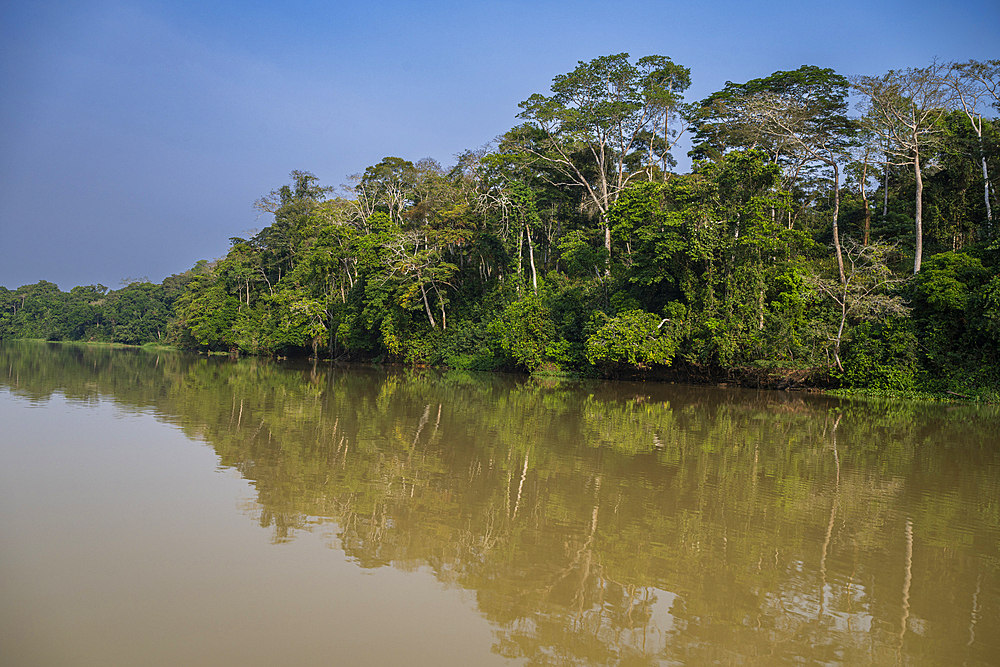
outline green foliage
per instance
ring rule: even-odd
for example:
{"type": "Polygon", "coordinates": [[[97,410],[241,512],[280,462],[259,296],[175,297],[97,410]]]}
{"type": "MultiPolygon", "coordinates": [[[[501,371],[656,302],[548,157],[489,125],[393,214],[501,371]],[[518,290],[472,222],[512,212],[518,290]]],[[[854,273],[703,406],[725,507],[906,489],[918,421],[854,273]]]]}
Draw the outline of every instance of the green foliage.
{"type": "Polygon", "coordinates": [[[236,298],[227,293],[222,283],[210,277],[199,276],[193,280],[183,295],[176,302],[177,315],[181,325],[196,345],[214,350],[231,348],[235,342],[234,326],[240,311],[240,304],[236,298]]]}
{"type": "Polygon", "coordinates": [[[492,335],[490,325],[464,318],[449,328],[446,335],[440,340],[438,353],[446,365],[454,369],[487,371],[496,369],[500,362],[499,357],[494,351],[495,340],[492,335]]]}
{"type": "Polygon", "coordinates": [[[926,387],[933,391],[953,391],[968,393],[978,386],[995,386],[1000,379],[1000,339],[995,325],[997,280],[995,271],[988,270],[979,258],[963,253],[947,252],[932,256],[924,261],[922,270],[913,280],[913,324],[918,334],[924,365],[928,370],[926,387]]]}
{"type": "Polygon", "coordinates": [[[670,318],[662,318],[655,314],[636,309],[624,311],[613,317],[609,317],[599,312],[594,315],[600,322],[596,332],[586,340],[586,357],[592,363],[618,363],[642,368],[653,364],[670,365],[677,351],[680,342],[671,333],[680,328],[678,324],[670,322],[670,318]],[[665,330],[663,325],[669,323],[673,325],[665,330]]]}
{"type": "Polygon", "coordinates": [[[899,290],[917,246],[913,235],[915,174],[907,165],[877,165],[889,148],[847,116],[847,79],[828,69],[808,66],[740,84],[731,84],[682,112],[694,124],[696,164],[691,174],[670,174],[674,121],[691,72],[661,55],[632,61],[626,53],[595,58],[552,80],[551,95],[533,95],[521,103],[521,124],[491,147],[463,153],[450,170],[429,159],[386,158],[351,177],[344,198],[303,170],[255,203],[270,223],[250,238],[233,237],[226,257],[165,279],[160,286],[138,281],[116,291],[93,285],[63,293],[51,282],[0,291],[0,337],[177,344],[210,352],[297,355],[449,366],[458,369],[546,369],[590,375],[679,364],[704,378],[769,372],[815,378],[835,377],[854,390],[988,392],[1000,385],[1000,286],[995,221],[986,220],[982,164],[1000,174],[997,123],[952,108],[933,129],[937,139],[924,147],[927,257],[909,289],[899,290]],[[859,152],[842,189],[835,172],[853,145],[859,152]],[[838,252],[831,247],[838,200],[838,252]]]}
{"type": "Polygon", "coordinates": [[[167,329],[172,313],[162,286],[146,282],[132,284],[110,295],[103,309],[103,318],[111,330],[111,341],[136,345],[154,341],[162,341],[166,339],[167,329]]]}
{"type": "Polygon", "coordinates": [[[980,286],[987,274],[980,260],[963,253],[947,252],[936,255],[924,262],[921,272],[914,278],[915,298],[918,305],[924,306],[924,310],[932,313],[954,317],[960,314],[964,315],[969,305],[971,291],[980,286]]]}
{"type": "Polygon", "coordinates": [[[102,285],[77,286],[67,293],[62,293],[55,284],[44,281],[0,293],[0,337],[17,338],[38,338],[50,340],[99,341],[137,345],[151,342],[166,343],[171,338],[174,315],[174,301],[179,293],[177,288],[178,276],[173,276],[163,286],[145,282],[132,282],[118,291],[110,291],[102,285]]]}
{"type": "Polygon", "coordinates": [[[808,126],[803,129],[806,135],[832,137],[833,142],[842,142],[853,129],[851,120],[846,117],[849,81],[831,69],[805,65],[794,71],[778,71],[767,77],[752,80],[742,84],[727,82],[723,90],[714,93],[688,108],[685,115],[695,128],[694,146],[690,154],[697,159],[717,159],[728,150],[759,146],[763,143],[769,152],[780,153],[785,146],[762,130],[760,116],[741,115],[738,110],[746,101],[763,98],[789,100],[791,108],[803,111],[808,126]]]}
{"type": "Polygon", "coordinates": [[[996,275],[978,291],[978,302],[976,310],[980,316],[975,320],[975,326],[988,338],[1000,342],[1000,275],[996,275]]]}
{"type": "Polygon", "coordinates": [[[539,367],[547,358],[547,351],[550,345],[556,341],[556,328],[549,310],[543,303],[541,298],[534,294],[527,294],[521,298],[509,304],[502,313],[490,326],[490,333],[497,341],[504,355],[517,366],[532,371],[539,367]]]}
{"type": "Polygon", "coordinates": [[[919,374],[917,348],[918,340],[910,322],[903,318],[892,318],[883,321],[863,323],[852,331],[852,335],[846,346],[843,362],[844,370],[839,376],[847,386],[880,392],[911,392],[918,387],[919,374]]]}
{"type": "Polygon", "coordinates": [[[607,262],[608,252],[598,243],[596,232],[583,230],[574,230],[565,235],[558,246],[563,270],[568,276],[578,278],[588,278],[598,276],[607,262]]]}

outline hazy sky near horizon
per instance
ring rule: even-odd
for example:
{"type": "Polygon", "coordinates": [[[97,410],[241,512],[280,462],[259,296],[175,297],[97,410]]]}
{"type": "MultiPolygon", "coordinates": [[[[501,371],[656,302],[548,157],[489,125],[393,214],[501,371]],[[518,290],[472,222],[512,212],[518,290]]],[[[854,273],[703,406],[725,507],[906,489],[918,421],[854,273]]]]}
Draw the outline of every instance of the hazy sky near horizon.
{"type": "Polygon", "coordinates": [[[847,0],[839,3],[774,2],[615,2],[522,0],[499,2],[315,2],[147,0],[31,0],[0,3],[0,285],[12,288],[48,279],[64,290],[97,282],[116,289],[125,277],[147,277],[154,282],[226,253],[230,238],[268,225],[251,207],[255,199],[286,183],[292,169],[312,171],[324,185],[337,185],[388,155],[414,160],[430,156],[448,167],[459,152],[485,144],[517,124],[518,103],[536,92],[548,93],[552,78],[598,56],[626,52],[635,58],[658,53],[692,69],[688,100],[700,99],[731,81],[741,82],[807,64],[829,67],[842,74],[881,74],[890,69],[925,66],[932,60],[1000,59],[1000,1],[987,0],[947,3],[926,1],[847,0]]]}

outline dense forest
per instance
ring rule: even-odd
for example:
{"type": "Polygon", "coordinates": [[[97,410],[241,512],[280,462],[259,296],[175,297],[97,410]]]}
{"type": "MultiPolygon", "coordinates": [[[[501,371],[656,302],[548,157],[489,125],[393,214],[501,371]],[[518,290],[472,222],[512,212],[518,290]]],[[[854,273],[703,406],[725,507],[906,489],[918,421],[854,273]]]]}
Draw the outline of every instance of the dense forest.
{"type": "Polygon", "coordinates": [[[520,124],[485,147],[458,155],[453,166],[389,156],[334,189],[303,170],[254,205],[273,222],[250,238],[233,237],[228,255],[167,278],[159,285],[138,279],[115,291],[96,284],[64,292],[48,281],[0,292],[0,337],[169,344],[205,351],[397,362],[483,370],[497,369],[742,382],[768,386],[837,385],[875,391],[952,393],[996,398],[1000,392],[1000,250],[996,218],[1000,204],[993,182],[1000,170],[1000,126],[989,110],[1000,110],[1000,61],[945,63],[850,78],[812,65],[725,87],[700,101],[685,102],[691,71],[666,57],[620,54],[597,58],[553,79],[550,95],[535,94],[521,103],[520,124]],[[692,172],[675,173],[678,140],[691,136],[692,172]]]}

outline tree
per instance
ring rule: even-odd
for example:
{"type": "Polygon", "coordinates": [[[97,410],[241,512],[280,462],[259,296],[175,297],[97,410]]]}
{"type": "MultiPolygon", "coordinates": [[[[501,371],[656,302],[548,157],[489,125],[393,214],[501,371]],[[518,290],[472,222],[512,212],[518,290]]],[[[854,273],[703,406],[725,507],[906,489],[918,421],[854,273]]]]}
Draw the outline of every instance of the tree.
{"type": "MultiPolygon", "coordinates": [[[[925,247],[936,251],[961,249],[976,239],[985,241],[990,235],[987,211],[984,201],[983,176],[980,155],[986,155],[990,172],[994,171],[993,163],[997,154],[996,124],[984,118],[982,125],[983,133],[982,145],[964,110],[956,109],[944,115],[939,122],[940,130],[934,152],[930,156],[933,168],[926,171],[924,179],[924,231],[925,247]]],[[[925,254],[924,263],[929,259],[925,254]]]]}
{"type": "Polygon", "coordinates": [[[57,339],[62,336],[67,295],[61,292],[56,284],[43,280],[35,284],[21,286],[9,296],[8,304],[12,337],[24,338],[57,339]]]}
{"type": "Polygon", "coordinates": [[[644,367],[654,364],[670,365],[679,345],[679,341],[670,328],[664,329],[664,324],[670,323],[671,319],[637,309],[623,312],[613,318],[602,314],[604,321],[595,333],[586,340],[586,356],[591,363],[626,363],[633,366],[644,367]]]}
{"type": "MultiPolygon", "coordinates": [[[[832,220],[832,232],[840,280],[845,281],[838,222],[840,203],[840,162],[845,160],[858,124],[846,116],[849,80],[830,69],[823,69],[813,66],[804,66],[793,72],[777,72],[764,79],[753,80],[739,86],[727,84],[726,90],[716,94],[710,105],[717,118],[728,120],[728,132],[733,132],[734,125],[741,142],[759,143],[770,148],[776,160],[783,156],[793,161],[796,173],[805,165],[818,162],[832,170],[834,201],[832,220]]],[[[707,142],[711,133],[721,132],[721,128],[707,129],[703,133],[707,142]]]]}
{"type": "Polygon", "coordinates": [[[849,318],[856,317],[876,318],[908,312],[901,297],[890,293],[889,287],[902,281],[894,277],[887,265],[887,258],[894,249],[892,245],[881,242],[865,245],[849,242],[845,246],[846,267],[845,280],[835,281],[827,280],[815,275],[810,276],[809,282],[817,291],[834,301],[839,309],[839,319],[836,332],[832,337],[834,363],[840,371],[844,370],[840,356],[841,346],[849,318]]]}
{"type": "MultiPolygon", "coordinates": [[[[286,185],[255,201],[254,208],[261,214],[273,214],[274,222],[256,235],[250,242],[252,246],[263,251],[262,261],[266,279],[270,283],[275,283],[294,266],[297,254],[303,242],[312,235],[313,230],[309,229],[310,215],[334,189],[329,186],[319,186],[317,177],[308,172],[296,170],[291,172],[292,185],[286,185]]],[[[243,239],[233,239],[235,243],[243,239]]]]}
{"type": "Polygon", "coordinates": [[[163,287],[148,282],[134,282],[118,291],[109,293],[103,308],[103,317],[111,328],[111,341],[129,344],[138,344],[162,340],[167,329],[168,319],[172,314],[172,309],[166,301],[163,287]]]}
{"type": "Polygon", "coordinates": [[[870,132],[865,130],[866,124],[859,121],[857,139],[851,150],[853,159],[847,166],[847,172],[849,176],[853,176],[857,184],[862,202],[864,220],[863,225],[863,245],[868,245],[870,240],[871,222],[871,210],[868,192],[870,173],[876,164],[875,155],[879,152],[875,137],[870,132]]]}
{"type": "Polygon", "coordinates": [[[411,198],[418,176],[418,171],[413,163],[398,157],[385,157],[378,164],[368,167],[363,174],[356,174],[351,177],[355,184],[351,189],[355,195],[355,201],[361,216],[365,220],[378,210],[385,210],[398,225],[402,219],[402,212],[411,198]]]}
{"type": "Polygon", "coordinates": [[[188,285],[184,293],[176,301],[175,310],[180,326],[196,345],[214,349],[230,349],[236,344],[233,329],[239,315],[240,302],[227,292],[223,283],[211,274],[197,275],[188,285]]]}
{"type": "Polygon", "coordinates": [[[965,63],[954,64],[953,68],[957,70],[962,77],[975,81],[981,86],[986,95],[993,100],[992,105],[1000,111],[1000,60],[990,60],[983,62],[972,60],[965,63]]]}
{"type": "Polygon", "coordinates": [[[767,77],[751,80],[742,84],[727,82],[723,89],[692,105],[684,111],[685,115],[696,127],[691,156],[697,159],[716,159],[726,151],[740,149],[760,149],[768,153],[776,162],[786,155],[780,135],[769,135],[763,132],[758,118],[751,114],[741,113],[742,101],[759,96],[773,96],[810,110],[817,119],[817,123],[829,128],[845,123],[845,79],[831,69],[805,65],[794,71],[777,71],[767,77]]]}
{"type": "Polygon", "coordinates": [[[527,236],[533,291],[538,292],[538,281],[532,234],[541,224],[535,191],[522,180],[526,175],[512,156],[492,151],[477,157],[474,173],[476,177],[476,208],[485,215],[491,216],[497,224],[494,228],[496,234],[505,241],[509,241],[515,228],[518,235],[517,260],[517,275],[522,273],[523,238],[527,236]]]}
{"type": "Polygon", "coordinates": [[[651,132],[648,147],[650,158],[649,176],[652,181],[653,155],[658,143],[660,151],[660,169],[662,174],[667,174],[668,166],[675,166],[675,162],[670,154],[670,150],[675,146],[684,131],[670,132],[670,121],[675,117],[683,99],[683,93],[690,85],[691,81],[689,68],[676,64],[668,57],[653,55],[639,59],[638,64],[648,70],[647,79],[649,103],[658,111],[662,121],[662,137],[656,137],[656,131],[651,132]]]}
{"type": "Polygon", "coordinates": [[[436,296],[441,315],[441,329],[447,329],[446,306],[448,302],[444,289],[449,285],[448,281],[458,268],[454,264],[443,261],[443,250],[437,238],[438,234],[422,234],[414,229],[395,235],[391,243],[386,245],[385,249],[392,276],[398,277],[404,284],[403,301],[408,304],[415,300],[418,291],[431,327],[437,329],[437,323],[432,312],[428,295],[429,288],[436,296]]]}
{"type": "Polygon", "coordinates": [[[1000,110],[1000,60],[994,60],[983,63],[971,60],[965,63],[954,63],[950,65],[945,81],[954,93],[956,100],[968,118],[978,140],[979,153],[984,182],[984,195],[988,224],[992,233],[993,216],[990,199],[991,183],[989,177],[985,151],[983,145],[983,106],[991,101],[1000,110]]]}
{"type": "Polygon", "coordinates": [[[892,70],[880,77],[858,76],[852,78],[853,87],[865,97],[866,117],[870,122],[867,128],[885,140],[888,160],[897,165],[912,165],[916,182],[914,219],[915,233],[914,275],[920,272],[923,244],[923,175],[921,158],[935,142],[939,131],[938,122],[947,109],[951,92],[945,84],[947,66],[934,62],[929,67],[892,70]]]}
{"type": "Polygon", "coordinates": [[[943,252],[929,257],[923,270],[912,282],[912,324],[920,339],[920,350],[924,365],[930,372],[926,383],[937,390],[952,389],[964,392],[980,384],[996,383],[996,363],[1000,349],[1000,330],[990,327],[990,320],[996,317],[996,287],[1000,284],[995,266],[984,265],[979,258],[960,252],[943,252]]]}
{"type": "Polygon", "coordinates": [[[676,104],[675,91],[684,83],[670,60],[652,56],[640,60],[638,65],[631,64],[627,53],[598,57],[588,63],[580,61],[575,71],[554,77],[550,97],[536,93],[519,104],[525,124],[509,133],[505,138],[508,145],[524,153],[533,161],[550,168],[584,190],[586,198],[599,215],[605,231],[605,248],[611,252],[611,231],[607,219],[608,208],[636,177],[646,172],[641,167],[643,136],[649,136],[655,123],[676,104]],[[670,63],[670,71],[658,69],[670,63]]]}
{"type": "Polygon", "coordinates": [[[254,205],[259,212],[277,214],[281,208],[294,204],[316,204],[324,200],[334,189],[330,186],[318,186],[319,179],[312,173],[300,170],[293,170],[290,174],[293,184],[283,186],[258,199],[254,205]]]}

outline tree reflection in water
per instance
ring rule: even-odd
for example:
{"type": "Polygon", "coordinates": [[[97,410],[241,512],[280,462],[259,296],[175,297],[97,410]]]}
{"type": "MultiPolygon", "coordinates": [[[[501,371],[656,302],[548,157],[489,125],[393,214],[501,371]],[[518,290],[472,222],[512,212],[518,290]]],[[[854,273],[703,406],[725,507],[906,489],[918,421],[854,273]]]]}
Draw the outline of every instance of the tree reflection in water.
{"type": "Polygon", "coordinates": [[[998,550],[1000,539],[1000,417],[996,407],[845,400],[798,394],[622,383],[565,382],[419,370],[282,365],[255,358],[236,362],[130,350],[7,342],[0,347],[4,386],[39,401],[57,391],[78,402],[110,397],[129,409],[149,411],[213,446],[223,465],[239,471],[256,489],[256,502],[248,510],[277,544],[323,525],[335,527],[335,543],[361,567],[429,568],[443,584],[473,591],[478,609],[495,626],[495,653],[530,664],[582,665],[839,663],[844,664],[987,664],[1000,652],[998,550]]]}

